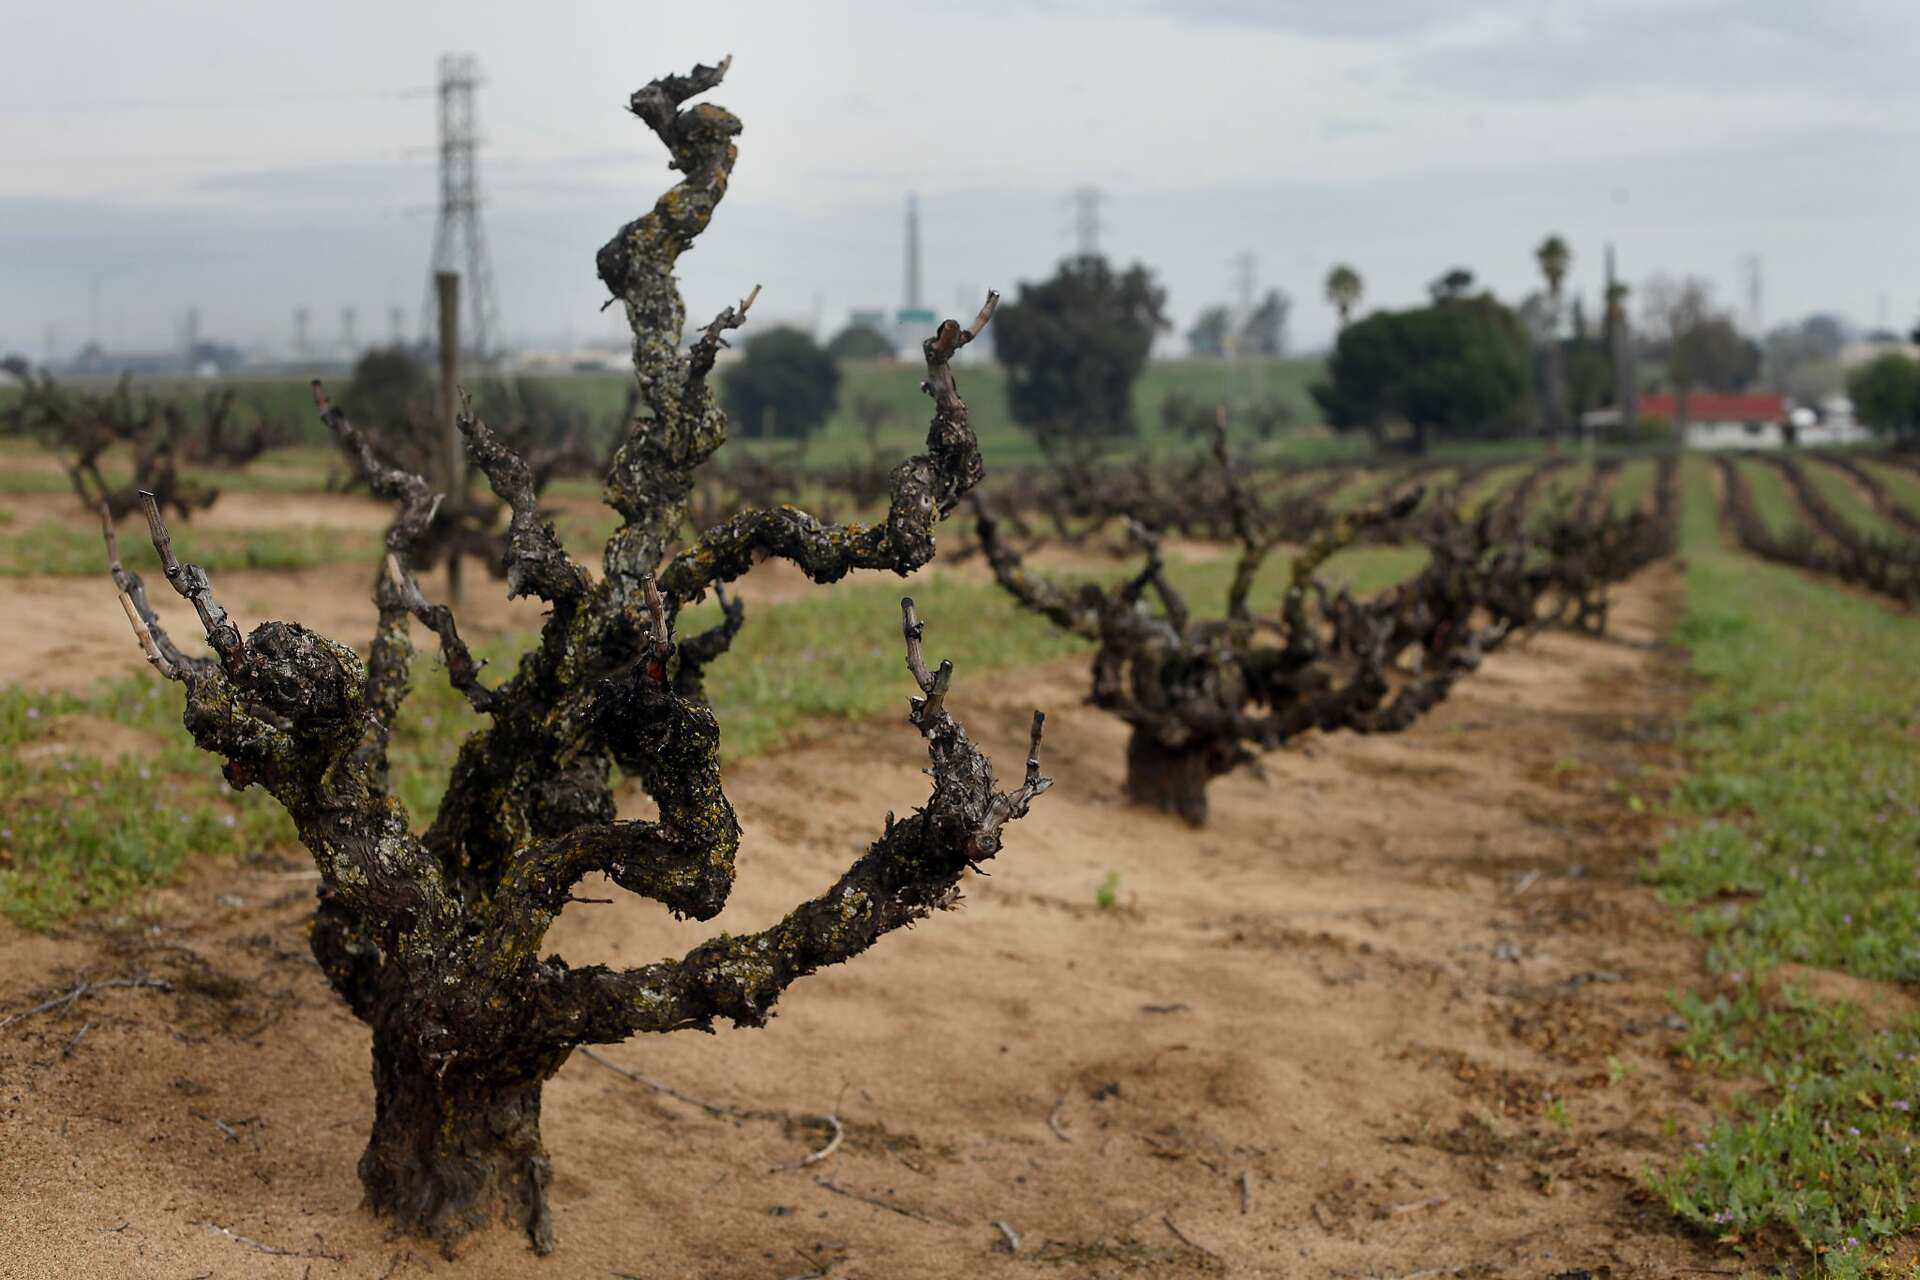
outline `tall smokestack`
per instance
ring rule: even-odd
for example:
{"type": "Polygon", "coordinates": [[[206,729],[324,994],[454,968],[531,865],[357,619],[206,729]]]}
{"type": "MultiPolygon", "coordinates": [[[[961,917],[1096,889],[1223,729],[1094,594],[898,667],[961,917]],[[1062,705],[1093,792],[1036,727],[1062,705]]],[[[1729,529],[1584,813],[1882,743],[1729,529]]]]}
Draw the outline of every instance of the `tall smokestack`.
{"type": "Polygon", "coordinates": [[[904,306],[915,311],[921,307],[922,287],[917,194],[909,193],[907,201],[905,260],[905,289],[904,306]]]}

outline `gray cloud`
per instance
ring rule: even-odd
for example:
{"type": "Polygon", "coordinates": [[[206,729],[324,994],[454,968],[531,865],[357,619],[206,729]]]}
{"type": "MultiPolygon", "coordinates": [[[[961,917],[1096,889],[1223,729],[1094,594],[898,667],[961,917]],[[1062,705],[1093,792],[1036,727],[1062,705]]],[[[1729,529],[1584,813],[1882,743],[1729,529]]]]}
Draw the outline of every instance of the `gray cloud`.
{"type": "Polygon", "coordinates": [[[1508,5],[1500,33],[1430,45],[1410,51],[1404,62],[1416,80],[1470,97],[1567,101],[1655,88],[1678,92],[1734,92],[1853,99],[1912,94],[1916,55],[1914,12],[1905,4],[1879,0],[1828,0],[1818,4],[1765,0],[1669,0],[1665,4],[1587,2],[1569,6],[1508,5]]]}
{"type": "Polygon", "coordinates": [[[1329,3],[1324,0],[1156,0],[1151,9],[1165,16],[1200,23],[1251,27],[1311,38],[1374,41],[1402,39],[1463,22],[1489,6],[1485,1],[1464,3],[1441,0],[1351,0],[1329,3]]]}

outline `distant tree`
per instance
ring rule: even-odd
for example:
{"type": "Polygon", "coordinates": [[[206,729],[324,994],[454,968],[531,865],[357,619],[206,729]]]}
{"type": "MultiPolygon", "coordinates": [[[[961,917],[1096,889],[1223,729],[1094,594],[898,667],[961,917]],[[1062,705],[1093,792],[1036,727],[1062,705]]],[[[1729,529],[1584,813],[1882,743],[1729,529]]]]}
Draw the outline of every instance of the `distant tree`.
{"type": "Polygon", "coordinates": [[[1197,396],[1185,391],[1175,390],[1163,398],[1160,408],[1163,429],[1167,434],[1192,439],[1211,439],[1223,412],[1237,433],[1244,427],[1247,433],[1265,441],[1298,421],[1294,406],[1281,399],[1268,399],[1249,403],[1243,402],[1228,408],[1216,400],[1197,396]]]}
{"type": "Polygon", "coordinates": [[[1758,345],[1738,331],[1729,317],[1715,314],[1675,336],[1670,352],[1670,375],[1676,383],[1682,381],[1711,391],[1730,392],[1742,390],[1752,385],[1760,370],[1761,356],[1758,345]]]}
{"type": "Polygon", "coordinates": [[[725,410],[747,438],[805,439],[819,429],[833,412],[841,376],[832,356],[802,330],[774,327],[747,343],[742,358],[725,371],[720,393],[725,410]]]}
{"type": "Polygon", "coordinates": [[[342,407],[357,421],[369,424],[377,440],[425,407],[430,408],[434,381],[431,371],[405,346],[396,346],[370,349],[355,362],[342,407]]]}
{"type": "Polygon", "coordinates": [[[1529,344],[1516,314],[1485,293],[1400,312],[1380,311],[1342,330],[1328,365],[1328,378],[1310,389],[1328,424],[1338,429],[1367,429],[1382,444],[1388,429],[1399,423],[1409,428],[1411,450],[1424,453],[1433,434],[1450,437],[1499,433],[1512,429],[1523,407],[1529,383],[1529,344]]]}
{"type": "Polygon", "coordinates": [[[1778,326],[1763,339],[1764,367],[1770,386],[1802,403],[1814,403],[1843,389],[1846,378],[1838,357],[1849,341],[1850,331],[1844,320],[1830,314],[1813,314],[1795,323],[1778,326]]]}
{"type": "Polygon", "coordinates": [[[1454,266],[1428,285],[1429,294],[1436,303],[1450,302],[1468,297],[1471,293],[1475,278],[1470,270],[1454,266]]]}
{"type": "Polygon", "coordinates": [[[1232,326],[1231,310],[1222,304],[1206,308],[1185,335],[1192,355],[1206,357],[1218,357],[1225,354],[1232,326]]]}
{"type": "Polygon", "coordinates": [[[1689,397],[1695,389],[1734,393],[1752,384],[1760,369],[1759,346],[1740,334],[1729,316],[1714,310],[1709,284],[1695,277],[1678,281],[1662,276],[1649,281],[1642,293],[1643,328],[1656,353],[1666,356],[1668,378],[1674,390],[1676,426],[1683,426],[1689,419],[1689,397]]]}
{"type": "Polygon", "coordinates": [[[1612,360],[1606,338],[1591,333],[1582,301],[1577,296],[1571,309],[1571,334],[1563,344],[1570,419],[1577,423],[1584,414],[1609,402],[1612,392],[1613,373],[1612,360]]]}
{"type": "Polygon", "coordinates": [[[1142,264],[1117,273],[1102,256],[1088,255],[1064,261],[1051,280],[1021,286],[1017,301],[1003,305],[997,318],[996,356],[1009,372],[1009,406],[1014,418],[1045,446],[1073,446],[1133,433],[1132,389],[1147,360],[1155,332],[1165,327],[1165,294],[1142,264]]]}
{"type": "Polygon", "coordinates": [[[22,383],[30,381],[33,368],[31,362],[24,356],[17,353],[10,353],[0,359],[0,372],[4,372],[22,383]]]}
{"type": "Polygon", "coordinates": [[[1847,380],[1847,391],[1858,419],[1878,433],[1893,437],[1898,443],[1908,446],[1920,443],[1920,362],[1899,353],[1888,353],[1877,357],[1853,371],[1847,380]]]}
{"type": "Polygon", "coordinates": [[[1352,313],[1361,301],[1363,294],[1363,280],[1354,268],[1345,264],[1338,264],[1329,271],[1324,286],[1326,299],[1337,309],[1340,327],[1344,329],[1349,324],[1352,313]]]}
{"type": "Polygon", "coordinates": [[[1571,250],[1559,235],[1550,235],[1535,249],[1535,256],[1547,285],[1548,323],[1545,369],[1545,419],[1549,438],[1557,441],[1568,425],[1568,416],[1565,362],[1559,334],[1563,287],[1571,262],[1571,250]]]}
{"type": "Polygon", "coordinates": [[[883,335],[869,325],[858,324],[845,327],[828,342],[826,350],[836,360],[856,360],[889,359],[896,354],[893,344],[883,335]]]}
{"type": "Polygon", "coordinates": [[[1271,289],[1245,320],[1240,337],[1241,351],[1246,354],[1262,356],[1278,356],[1284,354],[1286,342],[1286,327],[1291,307],[1291,299],[1284,292],[1271,289]]]}

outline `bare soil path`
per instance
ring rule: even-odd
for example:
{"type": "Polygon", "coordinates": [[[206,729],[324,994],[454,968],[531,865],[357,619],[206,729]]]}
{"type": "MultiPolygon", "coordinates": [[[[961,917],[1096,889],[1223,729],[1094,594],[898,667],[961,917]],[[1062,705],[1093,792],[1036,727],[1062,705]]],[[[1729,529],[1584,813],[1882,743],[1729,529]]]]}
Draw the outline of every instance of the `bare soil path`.
{"type": "MultiPolygon", "coordinates": [[[[1059,784],[1013,832],[991,878],[971,878],[964,906],[794,989],[767,1030],[640,1040],[604,1050],[604,1060],[677,1090],[668,1095],[577,1054],[545,1093],[560,1251],[539,1262],[515,1235],[489,1234],[450,1264],[361,1214],[354,1165],[370,1119],[366,1033],[331,996],[305,950],[310,883],[299,866],[211,868],[161,898],[144,930],[49,939],[0,932],[0,1019],[71,991],[82,978],[153,978],[170,984],[93,990],[0,1029],[0,1277],[662,1277],[1293,1276],[1634,1277],[1730,1264],[1699,1251],[1640,1190],[1643,1171],[1679,1147],[1703,1115],[1695,1082],[1669,1060],[1666,991],[1699,978],[1696,948],[1634,876],[1656,833],[1623,793],[1656,790],[1683,661],[1654,643],[1678,585],[1663,567],[1621,591],[1612,639],[1547,634],[1497,654],[1439,710],[1401,736],[1315,738],[1215,787],[1215,822],[1202,832],[1122,803],[1123,725],[1082,706],[1083,659],[1011,677],[956,679],[953,705],[1002,763],[1018,760],[1027,708],[1049,709],[1048,766],[1059,784]]],[[[730,789],[747,831],[735,895],[718,927],[755,929],[833,879],[892,809],[904,812],[925,794],[914,732],[890,720],[855,725],[733,770],[730,789]]],[[[573,905],[549,941],[572,961],[638,962],[684,949],[713,926],[675,925],[651,904],[623,897],[614,905],[573,905]]]]}

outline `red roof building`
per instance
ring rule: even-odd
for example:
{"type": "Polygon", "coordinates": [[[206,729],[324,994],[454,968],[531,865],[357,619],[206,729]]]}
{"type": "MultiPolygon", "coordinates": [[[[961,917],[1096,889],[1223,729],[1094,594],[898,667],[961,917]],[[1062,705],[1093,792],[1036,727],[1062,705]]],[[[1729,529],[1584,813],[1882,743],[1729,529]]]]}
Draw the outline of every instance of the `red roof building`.
{"type": "MultiPolygon", "coordinates": [[[[1688,396],[1687,411],[1690,423],[1778,424],[1785,420],[1787,411],[1783,396],[1769,394],[1727,394],[1696,392],[1688,396]]],[[[1638,410],[1641,416],[1673,421],[1676,410],[1673,393],[1643,393],[1638,400],[1638,410]]]]}

